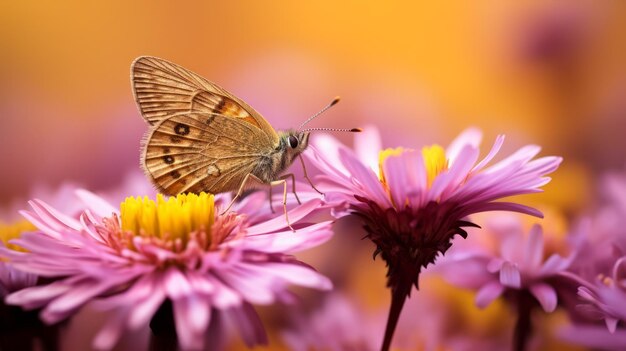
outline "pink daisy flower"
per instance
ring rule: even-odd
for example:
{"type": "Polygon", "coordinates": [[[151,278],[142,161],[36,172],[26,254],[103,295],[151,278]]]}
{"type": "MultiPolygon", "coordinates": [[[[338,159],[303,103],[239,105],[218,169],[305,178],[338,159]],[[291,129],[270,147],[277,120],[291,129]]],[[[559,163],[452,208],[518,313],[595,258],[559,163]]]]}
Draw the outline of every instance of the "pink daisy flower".
{"type": "Polygon", "coordinates": [[[498,136],[492,148],[485,158],[479,161],[480,130],[467,129],[446,149],[436,145],[417,150],[400,148],[381,150],[377,130],[369,129],[356,136],[356,154],[329,136],[312,141],[315,151],[310,158],[324,174],[319,176],[316,184],[330,202],[343,205],[344,211],[338,211],[338,215],[351,214],[362,218],[367,236],[377,247],[374,255],[380,254],[388,266],[388,285],[391,289],[392,299],[389,318],[382,349],[387,350],[405,299],[409,296],[414,284],[417,288],[420,269],[434,262],[438,255],[447,251],[454,235],[467,236],[464,227],[477,226],[466,219],[468,215],[486,211],[515,211],[541,217],[540,211],[514,202],[496,201],[508,196],[538,192],[551,179],[544,176],[555,170],[561,162],[561,157],[545,157],[534,159],[541,147],[532,145],[524,147],[499,162],[489,166],[504,142],[504,136],[498,136]]]}
{"type": "Polygon", "coordinates": [[[626,255],[617,260],[615,263],[610,276],[599,275],[599,279],[590,284],[586,283],[578,288],[578,295],[584,302],[579,308],[583,313],[595,319],[603,319],[609,331],[613,333],[616,331],[619,321],[626,322],[626,255]]]}
{"type": "Polygon", "coordinates": [[[546,253],[544,235],[542,227],[536,223],[526,234],[521,219],[513,216],[500,216],[487,219],[487,233],[478,240],[468,239],[467,245],[457,246],[448,254],[439,267],[447,280],[460,287],[477,290],[476,305],[484,308],[508,290],[527,290],[541,306],[545,312],[552,312],[556,309],[558,301],[557,295],[558,279],[568,276],[566,271],[576,256],[574,250],[569,250],[569,255],[564,257],[559,253],[546,253]]]}
{"type": "Polygon", "coordinates": [[[470,232],[471,236],[466,242],[452,248],[437,268],[448,281],[457,286],[476,291],[475,301],[478,307],[484,308],[500,297],[504,297],[517,311],[517,322],[513,341],[515,350],[524,350],[532,334],[531,315],[532,311],[539,306],[547,313],[555,312],[560,297],[565,299],[574,300],[575,288],[579,278],[567,271],[578,253],[572,248],[568,247],[564,233],[550,232],[545,237],[543,228],[536,223],[527,231],[521,217],[508,214],[489,217],[485,220],[487,224],[483,234],[470,232]],[[555,246],[565,253],[551,251],[549,239],[560,238],[555,246]]]}
{"type": "Polygon", "coordinates": [[[612,347],[598,346],[602,348],[619,349],[626,347],[625,337],[626,331],[618,327],[626,322],[626,233],[624,229],[626,225],[626,177],[622,174],[610,174],[604,177],[601,187],[607,198],[607,202],[597,213],[583,221],[587,230],[582,231],[577,244],[581,255],[570,269],[575,274],[582,277],[579,281],[578,295],[580,304],[576,308],[589,320],[577,322],[596,323],[603,321],[606,326],[604,331],[598,330],[596,326],[584,325],[578,325],[574,327],[573,338],[577,330],[595,330],[596,335],[595,340],[590,340],[584,345],[607,345],[613,342],[612,347]]]}
{"type": "Polygon", "coordinates": [[[5,301],[29,309],[41,308],[41,318],[47,323],[59,322],[71,316],[88,302],[113,313],[93,342],[94,349],[111,349],[125,329],[135,330],[150,323],[154,332],[168,317],[175,326],[175,338],[182,349],[203,349],[206,338],[210,338],[212,346],[220,345],[221,325],[237,325],[247,345],[267,342],[265,332],[252,304],[265,305],[279,301],[288,302],[294,299],[287,287],[293,285],[325,290],[331,288],[331,281],[289,254],[324,243],[331,235],[330,222],[308,224],[300,220],[320,207],[321,200],[312,200],[291,210],[288,215],[297,232],[293,233],[287,226],[282,213],[268,219],[265,213],[258,215],[256,209],[266,202],[263,192],[252,194],[237,205],[236,211],[221,216],[212,194],[182,195],[166,199],[158,195],[156,202],[147,198],[127,198],[118,211],[101,198],[83,190],[80,195],[89,206],[77,220],[38,200],[30,201],[33,211],[21,213],[37,227],[39,232],[27,233],[13,242],[29,252],[0,249],[0,253],[17,269],[55,280],[47,285],[27,288],[9,295],[5,301]]]}

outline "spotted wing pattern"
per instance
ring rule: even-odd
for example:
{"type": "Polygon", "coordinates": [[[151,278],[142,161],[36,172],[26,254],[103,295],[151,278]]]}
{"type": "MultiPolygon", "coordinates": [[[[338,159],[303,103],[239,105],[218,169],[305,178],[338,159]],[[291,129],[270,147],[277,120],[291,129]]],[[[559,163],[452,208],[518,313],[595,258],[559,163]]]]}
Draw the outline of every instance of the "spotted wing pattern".
{"type": "Polygon", "coordinates": [[[261,129],[238,119],[210,113],[194,112],[189,113],[183,112],[164,118],[148,131],[142,143],[142,164],[150,178],[162,193],[172,195],[184,192],[198,192],[202,191],[214,193],[237,190],[245,177],[263,157],[271,152],[275,146],[268,141],[261,129]]]}
{"type": "Polygon", "coordinates": [[[196,74],[178,65],[156,57],[143,56],[136,59],[131,66],[131,82],[135,99],[143,117],[150,125],[156,125],[174,115],[183,112],[202,112],[231,117],[245,122],[261,130],[268,143],[278,144],[278,135],[272,127],[258,112],[241,100],[224,89],[196,74]]]}

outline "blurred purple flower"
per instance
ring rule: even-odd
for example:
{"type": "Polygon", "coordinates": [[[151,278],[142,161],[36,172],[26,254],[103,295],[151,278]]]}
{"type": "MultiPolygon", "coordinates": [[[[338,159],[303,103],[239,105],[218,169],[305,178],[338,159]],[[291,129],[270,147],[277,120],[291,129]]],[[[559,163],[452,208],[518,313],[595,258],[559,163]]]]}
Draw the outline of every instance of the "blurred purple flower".
{"type": "Polygon", "coordinates": [[[498,215],[487,219],[485,230],[480,240],[474,240],[472,235],[464,245],[455,246],[439,264],[438,268],[449,282],[460,287],[477,290],[476,303],[479,307],[485,307],[508,291],[515,290],[528,290],[546,312],[552,312],[556,309],[558,301],[557,294],[559,279],[570,279],[563,275],[576,256],[572,249],[566,258],[557,253],[553,253],[548,256],[544,249],[545,243],[543,229],[539,224],[533,225],[529,232],[525,233],[522,221],[519,217],[498,215]]]}
{"type": "MultiPolygon", "coordinates": [[[[569,247],[565,237],[558,242],[560,251],[568,252],[565,257],[558,253],[549,253],[546,246],[548,242],[540,225],[534,224],[527,233],[521,218],[512,215],[489,216],[485,221],[486,225],[483,233],[473,233],[467,241],[455,246],[439,264],[437,268],[449,282],[457,286],[477,291],[475,299],[477,306],[484,308],[500,297],[504,297],[509,304],[515,307],[517,314],[517,320],[513,342],[515,350],[524,350],[528,344],[533,329],[531,323],[531,313],[538,304],[547,314],[555,311],[560,297],[564,299],[563,303],[567,306],[569,301],[575,300],[575,287],[580,278],[568,272],[568,268],[577,257],[577,251],[569,247]]],[[[552,237],[557,237],[561,233],[548,233],[552,237]]]]}
{"type": "Polygon", "coordinates": [[[610,332],[615,332],[619,321],[626,321],[626,277],[626,210],[626,176],[618,174],[611,174],[604,177],[602,187],[608,201],[596,214],[585,221],[586,229],[579,235],[577,244],[584,260],[577,260],[577,264],[572,266],[570,270],[582,276],[578,294],[583,303],[578,308],[585,316],[595,320],[603,319],[610,332]]]}
{"type": "Polygon", "coordinates": [[[0,248],[0,252],[15,268],[56,280],[47,285],[28,288],[9,295],[6,302],[29,309],[42,308],[41,317],[46,323],[54,323],[68,318],[84,305],[92,301],[99,307],[114,312],[94,340],[94,348],[109,349],[113,347],[125,329],[136,330],[150,321],[155,322],[155,315],[169,315],[175,325],[175,336],[182,349],[202,349],[206,337],[210,338],[212,346],[219,345],[221,321],[230,321],[236,325],[248,345],[267,342],[263,327],[251,304],[265,305],[294,299],[286,287],[291,284],[320,289],[331,289],[331,282],[289,254],[318,245],[331,237],[330,222],[311,224],[297,222],[320,207],[321,200],[313,200],[291,210],[288,217],[298,230],[295,234],[287,227],[282,214],[269,218],[256,210],[265,199],[262,193],[254,193],[237,205],[237,212],[219,215],[212,195],[181,195],[167,199],[157,196],[157,203],[147,198],[127,198],[119,212],[100,197],[82,190],[79,194],[88,207],[77,220],[38,200],[30,201],[33,211],[21,213],[40,230],[25,234],[13,242],[29,251],[24,253],[0,248]],[[207,329],[213,333],[207,337],[207,329]]]}
{"type": "Polygon", "coordinates": [[[318,306],[308,313],[301,308],[290,309],[289,316],[289,326],[281,333],[283,339],[292,351],[320,350],[337,351],[372,351],[377,349],[376,345],[380,336],[379,333],[384,321],[373,316],[365,313],[363,308],[345,294],[335,292],[326,294],[318,306]]]}
{"type": "Polygon", "coordinates": [[[538,192],[550,179],[544,176],[557,168],[561,161],[561,157],[545,157],[533,160],[540,150],[538,146],[526,146],[496,164],[486,167],[503,145],[504,136],[499,136],[488,155],[479,162],[479,145],[483,134],[477,129],[467,129],[445,150],[437,145],[417,150],[397,148],[380,151],[377,130],[366,130],[356,143],[365,147],[355,153],[328,136],[313,141],[314,149],[312,160],[324,174],[319,176],[317,183],[329,202],[344,205],[344,211],[338,210],[338,215],[352,214],[362,218],[369,238],[377,245],[375,255],[380,254],[388,266],[388,285],[392,293],[389,321],[382,350],[387,350],[401,310],[414,285],[418,287],[419,274],[422,268],[433,262],[438,255],[449,250],[454,235],[467,236],[463,227],[477,226],[465,218],[474,213],[499,210],[520,212],[541,217],[540,211],[517,203],[496,201],[507,196],[538,192]]]}
{"type": "Polygon", "coordinates": [[[575,320],[575,324],[562,332],[562,338],[585,346],[610,350],[622,350],[626,348],[626,331],[617,328],[621,322],[626,322],[626,231],[626,176],[622,174],[609,174],[602,179],[601,190],[605,197],[605,201],[597,212],[581,221],[583,229],[577,237],[578,257],[568,270],[580,277],[576,310],[579,314],[575,320]],[[604,326],[598,324],[603,320],[604,326]]]}
{"type": "Polygon", "coordinates": [[[613,268],[613,271],[610,277],[602,276],[593,283],[584,285],[578,288],[578,296],[585,302],[582,305],[578,306],[586,315],[596,319],[604,319],[606,325],[610,332],[615,332],[619,321],[626,321],[626,256],[618,259],[613,268]]]}

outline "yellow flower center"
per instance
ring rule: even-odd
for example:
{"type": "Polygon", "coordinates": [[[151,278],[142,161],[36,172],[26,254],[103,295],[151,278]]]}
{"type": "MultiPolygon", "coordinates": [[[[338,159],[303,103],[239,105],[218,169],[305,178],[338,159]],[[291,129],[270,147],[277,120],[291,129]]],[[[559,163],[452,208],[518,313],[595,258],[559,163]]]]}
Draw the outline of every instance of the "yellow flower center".
{"type": "Polygon", "coordinates": [[[199,194],[180,194],[175,197],[170,197],[166,200],[161,194],[157,195],[157,202],[146,197],[128,197],[121,205],[121,230],[129,231],[137,235],[169,240],[181,239],[185,243],[189,238],[190,233],[203,230],[209,238],[211,229],[215,219],[214,196],[203,192],[199,194]]]}
{"type": "Polygon", "coordinates": [[[11,223],[6,223],[0,222],[0,239],[5,245],[7,247],[13,250],[20,251],[25,251],[24,249],[14,244],[8,243],[8,241],[12,239],[19,238],[22,233],[30,231],[33,231],[37,229],[33,224],[24,219],[11,223]]]}
{"type": "Polygon", "coordinates": [[[428,187],[431,187],[434,180],[439,174],[448,169],[448,161],[446,157],[445,150],[441,146],[437,145],[432,145],[431,147],[422,147],[422,156],[424,161],[424,165],[427,173],[427,181],[428,187]]]}

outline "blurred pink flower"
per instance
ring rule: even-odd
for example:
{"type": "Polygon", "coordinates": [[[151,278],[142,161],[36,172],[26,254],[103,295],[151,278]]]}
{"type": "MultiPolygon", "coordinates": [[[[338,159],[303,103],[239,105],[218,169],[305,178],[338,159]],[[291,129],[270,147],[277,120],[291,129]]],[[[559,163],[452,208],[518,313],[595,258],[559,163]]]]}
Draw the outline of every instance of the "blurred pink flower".
{"type": "Polygon", "coordinates": [[[438,268],[447,280],[456,286],[476,290],[476,304],[480,307],[485,307],[510,290],[528,290],[546,312],[552,312],[556,309],[558,301],[557,294],[559,279],[570,280],[564,274],[576,256],[572,250],[566,258],[555,252],[548,256],[544,249],[545,241],[542,227],[536,223],[526,234],[521,219],[512,215],[508,216],[498,215],[498,217],[489,217],[481,240],[473,240],[471,236],[464,245],[455,246],[439,264],[438,268]]]}
{"type": "Polygon", "coordinates": [[[578,288],[578,296],[585,302],[581,305],[577,307],[588,316],[597,319],[604,319],[606,325],[610,332],[615,332],[619,321],[626,321],[626,256],[617,260],[614,266],[610,277],[601,277],[593,283],[584,285],[578,288]]]}
{"type": "Polygon", "coordinates": [[[283,339],[292,351],[320,350],[339,351],[371,351],[376,350],[379,337],[379,332],[384,324],[384,320],[373,315],[365,313],[363,308],[352,298],[343,293],[333,292],[326,295],[320,303],[312,311],[307,312],[302,309],[290,309],[289,316],[289,326],[281,333],[283,339]]]}
{"type": "Polygon", "coordinates": [[[604,177],[602,187],[608,201],[602,206],[598,212],[583,221],[584,230],[577,236],[577,245],[580,255],[569,270],[581,277],[579,282],[578,295],[583,302],[577,309],[586,317],[596,320],[604,320],[610,332],[615,332],[619,321],[626,321],[626,276],[626,237],[625,233],[626,221],[626,177],[621,174],[611,174],[604,177]]]}
{"type": "Polygon", "coordinates": [[[114,311],[94,341],[94,348],[111,349],[125,329],[135,330],[147,324],[166,302],[170,302],[179,346],[184,349],[202,349],[207,330],[215,332],[210,336],[212,345],[219,345],[221,320],[234,320],[248,346],[267,341],[262,325],[251,304],[267,305],[278,301],[290,301],[293,297],[286,287],[291,284],[320,289],[331,289],[331,282],[289,254],[318,245],[331,237],[330,222],[311,224],[297,223],[320,206],[321,200],[312,200],[291,210],[289,217],[297,232],[288,229],[282,212],[271,218],[256,216],[258,205],[265,200],[262,194],[251,194],[234,211],[220,216],[212,195],[181,195],[166,200],[159,196],[156,203],[148,198],[128,198],[118,211],[101,198],[83,190],[79,194],[88,207],[77,220],[38,200],[31,201],[33,212],[23,212],[24,216],[38,227],[38,231],[24,234],[13,242],[29,251],[19,252],[2,248],[0,252],[15,268],[56,280],[47,285],[28,288],[9,295],[6,302],[29,309],[42,308],[41,317],[46,323],[54,323],[70,317],[83,305],[94,301],[99,308],[114,311]]]}
{"type": "Polygon", "coordinates": [[[313,140],[314,152],[310,158],[324,174],[317,177],[317,184],[327,200],[338,205],[337,215],[353,214],[363,220],[368,236],[377,246],[375,255],[380,254],[388,266],[388,285],[392,291],[389,322],[382,349],[387,351],[398,318],[405,300],[409,295],[414,284],[417,288],[420,270],[434,261],[437,256],[450,248],[452,237],[457,234],[467,236],[463,227],[477,226],[465,219],[470,214],[487,211],[515,211],[541,217],[540,211],[517,203],[496,201],[507,196],[538,192],[551,179],[543,176],[557,169],[561,161],[561,157],[544,157],[532,160],[541,151],[537,145],[526,146],[496,164],[486,167],[503,145],[504,136],[499,136],[487,156],[478,162],[479,146],[483,134],[477,129],[467,129],[445,150],[437,145],[417,150],[397,148],[380,151],[380,141],[376,130],[370,129],[356,136],[356,154],[329,136],[313,140]]]}

